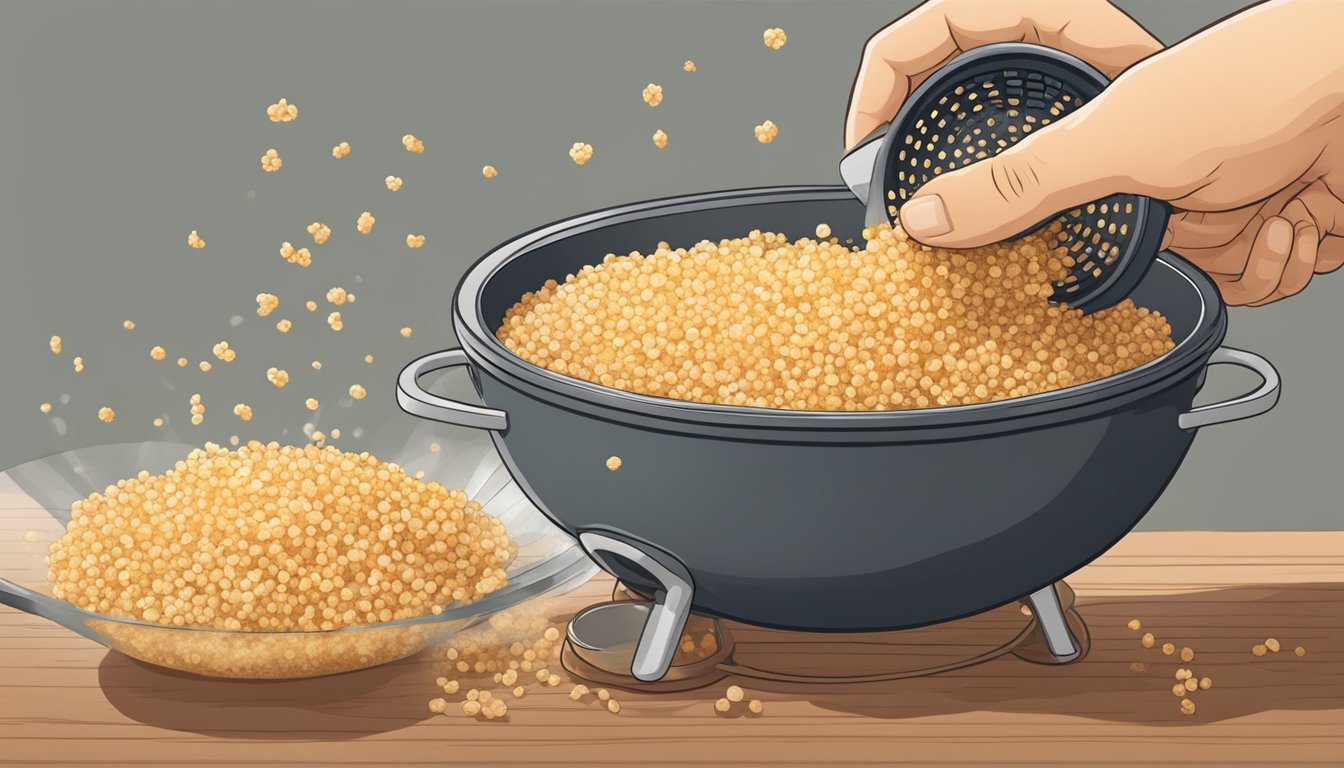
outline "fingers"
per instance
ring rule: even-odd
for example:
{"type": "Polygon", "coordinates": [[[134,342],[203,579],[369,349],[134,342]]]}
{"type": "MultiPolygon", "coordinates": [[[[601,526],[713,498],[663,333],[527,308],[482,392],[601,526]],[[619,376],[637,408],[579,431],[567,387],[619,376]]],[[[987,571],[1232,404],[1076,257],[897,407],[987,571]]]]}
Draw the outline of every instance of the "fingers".
{"type": "Polygon", "coordinates": [[[1316,272],[1320,239],[1318,220],[1307,203],[1306,190],[1303,194],[1295,198],[1284,207],[1280,217],[1292,224],[1294,228],[1292,250],[1275,289],[1267,297],[1252,303],[1252,306],[1261,306],[1296,294],[1305,289],[1316,272]]]}
{"type": "Polygon", "coordinates": [[[846,150],[860,141],[880,125],[893,117],[913,87],[912,80],[934,69],[959,51],[947,26],[943,3],[933,2],[921,5],[874,35],[865,46],[847,110],[845,133],[846,150]]]}
{"type": "Polygon", "coordinates": [[[1318,245],[1316,270],[1320,275],[1335,271],[1344,265],[1344,237],[1327,235],[1318,245]]]}
{"type": "Polygon", "coordinates": [[[1248,263],[1251,249],[1257,236],[1265,224],[1265,216],[1252,212],[1250,220],[1243,225],[1231,240],[1219,245],[1204,247],[1184,247],[1173,244],[1172,249],[1210,275],[1230,280],[1240,276],[1248,263]]]}
{"type": "Polygon", "coordinates": [[[1274,216],[1268,218],[1256,234],[1250,249],[1245,269],[1237,278],[1227,278],[1217,275],[1213,276],[1226,302],[1234,306],[1255,304],[1269,297],[1277,289],[1291,256],[1294,243],[1294,229],[1292,223],[1282,217],[1274,216]]]}
{"type": "MultiPolygon", "coordinates": [[[[1257,208],[1249,207],[1241,210],[1209,213],[1198,211],[1183,211],[1172,216],[1169,225],[1172,239],[1168,247],[1175,249],[1219,249],[1227,247],[1248,227],[1257,214],[1257,208]]],[[[1211,270],[1241,272],[1239,268],[1235,270],[1211,270]]]]}
{"type": "Polygon", "coordinates": [[[924,184],[898,211],[903,228],[923,244],[954,248],[974,247],[1012,237],[1067,209],[1104,196],[1129,185],[1128,180],[1118,178],[1113,153],[1097,152],[1097,146],[1115,146],[1117,136],[1128,136],[1133,145],[1144,146],[1137,129],[1129,124],[1129,110],[1105,108],[1110,93],[1104,93],[1088,105],[998,154],[935,178],[924,184]]]}
{"type": "Polygon", "coordinates": [[[1295,295],[1305,289],[1315,274],[1318,253],[1319,233],[1314,224],[1300,224],[1294,231],[1292,248],[1290,256],[1279,279],[1277,287],[1265,298],[1250,304],[1250,306],[1262,306],[1295,295]]]}
{"type": "Polygon", "coordinates": [[[1104,0],[1074,0],[1068,3],[1049,0],[1022,0],[1008,4],[999,0],[936,0],[923,4],[874,35],[865,46],[847,110],[844,141],[847,150],[894,116],[907,97],[929,74],[961,51],[996,42],[1023,41],[1043,44],[1076,55],[1112,78],[1135,62],[1161,49],[1161,43],[1133,20],[1104,0]]]}

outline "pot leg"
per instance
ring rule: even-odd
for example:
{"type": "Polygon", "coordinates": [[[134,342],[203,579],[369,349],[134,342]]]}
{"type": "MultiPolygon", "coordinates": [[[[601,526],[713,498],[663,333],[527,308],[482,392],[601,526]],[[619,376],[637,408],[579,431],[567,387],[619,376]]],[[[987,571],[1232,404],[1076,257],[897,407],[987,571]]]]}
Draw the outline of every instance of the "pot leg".
{"type": "Polygon", "coordinates": [[[1051,655],[1060,663],[1073,660],[1080,655],[1080,649],[1069,628],[1054,584],[1050,584],[1027,597],[1041,635],[1051,655]]]}
{"type": "Polygon", "coordinates": [[[634,653],[631,674],[640,681],[649,682],[661,680],[669,670],[675,655],[681,635],[691,612],[693,586],[688,573],[677,563],[671,563],[630,541],[615,537],[612,532],[585,531],[579,535],[580,543],[592,557],[610,571],[618,570],[609,566],[605,554],[616,555],[632,563],[658,582],[659,588],[655,592],[634,653]]]}

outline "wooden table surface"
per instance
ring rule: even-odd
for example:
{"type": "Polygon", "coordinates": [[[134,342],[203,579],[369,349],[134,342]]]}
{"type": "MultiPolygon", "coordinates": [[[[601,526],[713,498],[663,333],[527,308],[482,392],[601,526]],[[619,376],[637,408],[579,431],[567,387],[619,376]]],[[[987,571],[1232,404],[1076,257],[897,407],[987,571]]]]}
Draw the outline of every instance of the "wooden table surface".
{"type": "MultiPolygon", "coordinates": [[[[1104,557],[1069,579],[1092,636],[1091,652],[1082,662],[1060,667],[1034,665],[1011,656],[941,675],[884,683],[828,687],[742,682],[749,695],[766,702],[763,716],[716,716],[711,705],[730,680],[696,691],[658,694],[621,692],[619,715],[566,698],[571,685],[532,688],[500,722],[473,721],[451,706],[447,716],[427,711],[444,654],[432,652],[380,668],[313,680],[286,682],[234,682],[203,679],[142,665],[38,618],[0,607],[0,765],[180,766],[281,765],[303,766],[796,765],[1005,765],[1038,766],[1183,765],[1236,766],[1344,765],[1344,533],[1133,533],[1104,557]],[[1197,714],[1184,717],[1171,690],[1175,670],[1183,665],[1215,680],[1213,689],[1192,694],[1197,714]],[[1146,650],[1125,623],[1136,617],[1158,636],[1158,647],[1146,650]],[[1191,665],[1161,654],[1164,641],[1197,649],[1191,665]],[[1249,648],[1273,635],[1285,650],[1255,658],[1249,648]]],[[[558,602],[570,612],[609,596],[612,583],[603,575],[558,602]]]]}

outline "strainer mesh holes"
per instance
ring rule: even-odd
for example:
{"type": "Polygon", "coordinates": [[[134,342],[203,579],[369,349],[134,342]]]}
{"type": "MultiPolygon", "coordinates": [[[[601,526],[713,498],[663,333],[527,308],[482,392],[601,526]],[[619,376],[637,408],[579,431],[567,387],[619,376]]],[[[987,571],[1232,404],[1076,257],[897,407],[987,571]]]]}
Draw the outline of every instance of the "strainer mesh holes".
{"type": "MultiPolygon", "coordinates": [[[[910,104],[913,108],[893,130],[900,130],[887,161],[887,214],[894,223],[898,207],[929,179],[999,153],[1039,129],[1077,109],[1101,91],[1099,85],[1086,81],[1068,83],[1039,71],[1006,67],[988,71],[982,70],[940,78],[933,90],[910,104]]],[[[1060,241],[1075,263],[1066,278],[1055,284],[1055,301],[1077,304],[1101,289],[1113,270],[1125,266],[1127,248],[1141,225],[1139,198],[1119,193],[1066,212],[1056,219],[1061,222],[1060,241]]]]}

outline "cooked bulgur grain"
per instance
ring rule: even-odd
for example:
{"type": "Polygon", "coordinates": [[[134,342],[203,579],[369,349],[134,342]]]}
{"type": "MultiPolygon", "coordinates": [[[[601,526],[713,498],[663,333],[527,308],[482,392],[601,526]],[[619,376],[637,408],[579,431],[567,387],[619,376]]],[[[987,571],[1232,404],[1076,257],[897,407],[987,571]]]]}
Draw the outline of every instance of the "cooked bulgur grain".
{"type": "Polygon", "coordinates": [[[319,408],[320,404],[318,399],[309,397],[305,401],[305,405],[307,409],[311,411],[315,411],[319,408]]]}
{"type": "Polygon", "coordinates": [[[186,367],[189,361],[184,357],[179,357],[176,362],[179,367],[186,367]]]}
{"type": "Polygon", "coordinates": [[[591,159],[594,153],[592,145],[581,142],[574,143],[569,151],[569,155],[574,162],[579,165],[583,165],[591,159]]]}
{"type": "Polygon", "coordinates": [[[390,191],[398,191],[403,185],[403,180],[399,177],[389,175],[385,179],[385,186],[390,191]]]}
{"type": "Polygon", "coordinates": [[[423,246],[426,240],[426,236],[422,235],[408,234],[406,238],[406,243],[409,248],[413,249],[417,249],[423,246]]]}
{"type": "Polygon", "coordinates": [[[306,309],[311,312],[315,311],[317,308],[317,304],[314,300],[310,300],[305,303],[306,309]]]}
{"type": "Polygon", "coordinates": [[[156,361],[162,361],[166,359],[166,350],[161,346],[153,346],[150,351],[150,358],[156,361]]]}
{"type": "Polygon", "coordinates": [[[1182,661],[1189,662],[1193,660],[1195,656],[1195,653],[1193,649],[1187,646],[1182,648],[1180,652],[1180,657],[1182,661]]]}
{"type": "Polygon", "coordinates": [[[59,355],[62,351],[62,338],[57,335],[50,336],[49,345],[50,351],[55,355],[59,355]]]}
{"type": "Polygon", "coordinates": [[[351,150],[350,144],[343,141],[333,147],[332,152],[332,156],[337,159],[341,159],[349,154],[351,150]]]}
{"type": "Polygon", "coordinates": [[[695,402],[803,410],[893,410],[987,402],[1059,389],[1117,373],[1156,358],[1173,347],[1167,320],[1128,301],[1091,315],[1048,303],[1052,281],[1065,274],[1064,249],[1053,247],[1058,224],[1013,242],[964,251],[930,250],[909,241],[903,231],[884,225],[866,230],[864,249],[804,239],[792,244],[781,235],[753,232],[745,238],[699,243],[690,248],[608,257],[557,284],[553,279],[509,309],[496,335],[515,355],[546,370],[628,391],[695,402]]]}
{"type": "Polygon", "coordinates": [[[100,408],[97,415],[100,420],[106,423],[110,423],[114,421],[116,416],[114,410],[109,407],[105,406],[100,408]]]}
{"type": "Polygon", "coordinates": [[[358,217],[356,226],[358,231],[363,234],[369,234],[372,230],[376,222],[375,217],[369,211],[365,211],[358,217]]]}
{"type": "Polygon", "coordinates": [[[1294,650],[1295,655],[1299,657],[1304,657],[1306,654],[1306,649],[1302,646],[1297,646],[1294,650]]]}
{"type": "Polygon", "coordinates": [[[289,382],[289,374],[285,370],[272,367],[266,371],[267,378],[275,387],[282,388],[289,382]]]}
{"type": "Polygon", "coordinates": [[[267,116],[271,122],[289,122],[295,120],[298,115],[298,110],[296,105],[288,103],[285,98],[281,98],[277,103],[269,105],[267,109],[267,116]]]}
{"type": "Polygon", "coordinates": [[[725,697],[731,702],[736,703],[742,701],[744,697],[744,691],[740,686],[732,685],[726,689],[725,697]]]}
{"type": "Polygon", "coordinates": [[[605,465],[609,470],[614,471],[618,470],[622,465],[623,462],[620,456],[613,455],[606,460],[605,465]]]}
{"type": "Polygon", "coordinates": [[[1196,706],[1194,702],[1187,698],[1183,698],[1180,704],[1180,711],[1185,715],[1193,715],[1196,711],[1196,706]]]}
{"type": "Polygon", "coordinates": [[[279,298],[273,294],[265,293],[261,293],[256,296],[256,300],[258,307],[256,311],[258,316],[265,317],[272,313],[279,306],[280,302],[279,298]]]}
{"type": "Polygon", "coordinates": [[[1170,643],[1164,643],[1161,648],[1163,654],[1169,656],[1173,655],[1176,650],[1174,644],[1170,643]]]}
{"type": "Polygon", "coordinates": [[[778,126],[770,120],[766,120],[761,124],[756,126],[754,129],[755,136],[758,142],[762,144],[771,144],[777,136],[779,131],[778,126]]]}
{"type": "Polygon", "coordinates": [[[279,250],[280,254],[285,261],[292,264],[296,264],[301,267],[308,267],[312,264],[311,254],[308,248],[301,248],[295,249],[290,242],[283,242],[279,250]]]}
{"type": "Polygon", "coordinates": [[[140,474],[74,503],[69,528],[50,550],[50,578],[54,596],[91,611],[163,624],[234,630],[326,630],[426,615],[431,604],[468,603],[506,585],[505,566],[517,552],[500,521],[486,514],[461,491],[415,481],[399,467],[366,454],[344,453],[334,448],[297,447],[251,442],[234,452],[207,442],[163,475],[140,474]]]}
{"type": "Polygon", "coordinates": [[[354,384],[350,386],[348,391],[351,397],[357,400],[361,400],[365,398],[367,393],[364,387],[358,384],[354,384]]]}
{"type": "Polygon", "coordinates": [[[212,368],[212,363],[203,360],[198,363],[198,368],[203,372],[209,372],[212,368]]]}
{"type": "Polygon", "coordinates": [[[656,147],[660,149],[665,148],[668,143],[668,135],[663,130],[659,129],[652,136],[652,140],[656,147]]]}
{"type": "Polygon", "coordinates": [[[82,356],[77,356],[72,359],[73,368],[75,373],[82,373],[84,369],[84,362],[82,356]]]}
{"type": "Polygon", "coordinates": [[[407,338],[411,338],[414,330],[410,327],[402,327],[399,332],[402,337],[407,338]]]}
{"type": "Polygon", "coordinates": [[[433,713],[440,714],[446,711],[447,701],[442,698],[433,698],[428,703],[428,709],[433,713]]]}
{"type": "Polygon", "coordinates": [[[663,99],[663,90],[662,86],[650,82],[642,91],[642,97],[645,103],[651,106],[656,106],[662,103],[663,99]]]}
{"type": "Polygon", "coordinates": [[[276,329],[282,333],[288,333],[292,327],[292,322],[287,319],[281,319],[276,324],[276,329]]]}
{"type": "Polygon", "coordinates": [[[787,43],[787,35],[783,29],[777,27],[766,29],[763,34],[763,41],[766,46],[774,50],[779,50],[787,43]]]}
{"type": "Polygon", "coordinates": [[[411,134],[407,134],[402,137],[402,143],[405,149],[409,152],[418,154],[424,152],[424,142],[411,134]]]}
{"type": "Polygon", "coordinates": [[[283,166],[283,161],[276,149],[272,148],[267,150],[260,160],[262,169],[266,172],[271,173],[276,172],[283,166]]]}
{"type": "Polygon", "coordinates": [[[328,316],[327,323],[332,330],[339,331],[343,329],[343,322],[340,311],[333,311],[328,316]]]}
{"type": "Polygon", "coordinates": [[[39,407],[40,412],[44,414],[49,414],[52,409],[51,403],[47,402],[42,402],[39,407]]]}
{"type": "Polygon", "coordinates": [[[714,702],[714,709],[716,712],[721,714],[726,713],[731,709],[731,702],[726,698],[720,698],[714,702]]]}
{"type": "Polygon", "coordinates": [[[307,228],[308,233],[313,237],[315,244],[323,244],[330,238],[331,230],[328,226],[321,222],[317,221],[310,224],[307,228]]]}
{"type": "Polygon", "coordinates": [[[485,165],[482,169],[482,176],[487,179],[495,178],[498,174],[497,169],[492,165],[485,165]]]}
{"type": "Polygon", "coordinates": [[[696,63],[692,60],[686,60],[683,65],[683,71],[689,73],[693,73],[697,71],[696,63]]]}
{"type": "Polygon", "coordinates": [[[189,247],[196,249],[201,249],[205,247],[206,243],[204,239],[200,236],[196,230],[192,230],[189,234],[187,240],[189,247]]]}
{"type": "Polygon", "coordinates": [[[1207,690],[1211,688],[1213,684],[1212,678],[1207,677],[1202,677],[1198,683],[1198,687],[1202,690],[1207,690]]]}
{"type": "Polygon", "coordinates": [[[136,325],[133,321],[128,319],[128,320],[123,321],[122,325],[124,329],[129,330],[135,329],[136,325]]]}
{"type": "Polygon", "coordinates": [[[748,708],[751,713],[759,715],[763,713],[764,707],[762,700],[751,700],[748,705],[748,708]]]}
{"type": "Polygon", "coordinates": [[[1129,630],[1136,631],[1142,628],[1142,622],[1138,619],[1133,619],[1128,622],[1127,626],[1129,630]]]}
{"type": "Polygon", "coordinates": [[[1252,646],[1251,651],[1252,655],[1259,657],[1264,656],[1267,652],[1267,647],[1263,644],[1256,644],[1252,646]]]}
{"type": "Polygon", "coordinates": [[[832,233],[832,231],[829,225],[821,222],[815,229],[815,234],[820,241],[830,237],[832,233]]]}
{"type": "Polygon", "coordinates": [[[322,363],[317,360],[313,360],[310,365],[313,370],[322,370],[322,363]]]}
{"type": "Polygon", "coordinates": [[[231,362],[236,359],[236,350],[231,349],[227,341],[221,341],[214,345],[212,351],[216,358],[224,362],[231,362]]]}
{"type": "Polygon", "coordinates": [[[1276,639],[1271,637],[1265,640],[1265,645],[1268,650],[1273,653],[1278,653],[1281,648],[1280,642],[1276,639]]]}

